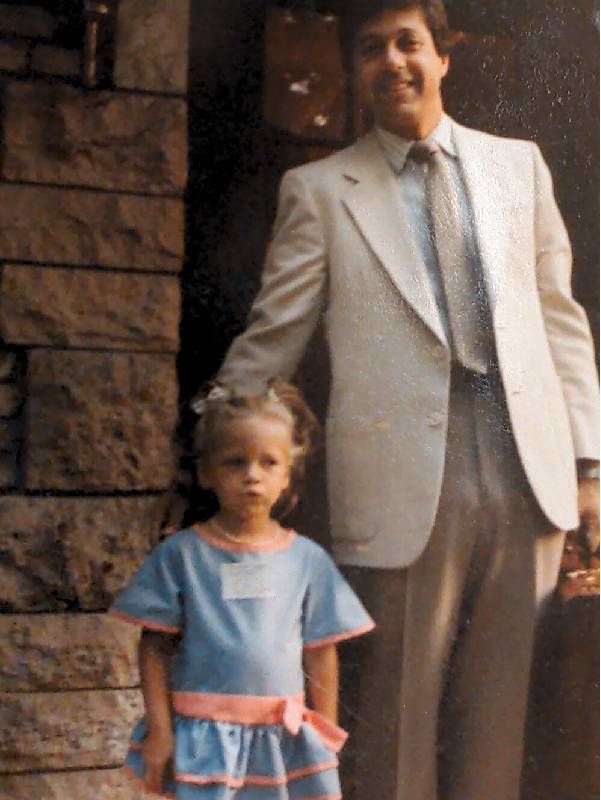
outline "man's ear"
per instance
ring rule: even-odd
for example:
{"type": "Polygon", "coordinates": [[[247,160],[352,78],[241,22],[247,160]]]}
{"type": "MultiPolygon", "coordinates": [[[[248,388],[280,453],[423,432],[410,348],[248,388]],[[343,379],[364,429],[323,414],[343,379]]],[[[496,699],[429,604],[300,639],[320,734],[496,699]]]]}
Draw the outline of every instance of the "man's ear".
{"type": "Polygon", "coordinates": [[[448,73],[450,66],[450,56],[451,55],[447,54],[441,57],[442,67],[441,79],[445,77],[448,73]]]}

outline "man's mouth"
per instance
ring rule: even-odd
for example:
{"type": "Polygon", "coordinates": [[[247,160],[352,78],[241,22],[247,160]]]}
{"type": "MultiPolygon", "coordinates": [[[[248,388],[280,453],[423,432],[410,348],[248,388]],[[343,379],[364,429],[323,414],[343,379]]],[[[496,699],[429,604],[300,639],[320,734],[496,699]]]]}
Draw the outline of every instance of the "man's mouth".
{"type": "Polygon", "coordinates": [[[411,80],[400,80],[389,80],[378,85],[376,89],[379,94],[392,95],[403,93],[414,88],[415,82],[411,80]]]}
{"type": "Polygon", "coordinates": [[[387,71],[377,76],[373,86],[376,93],[387,94],[391,95],[407,91],[414,88],[416,84],[415,76],[402,72],[387,71]]]}

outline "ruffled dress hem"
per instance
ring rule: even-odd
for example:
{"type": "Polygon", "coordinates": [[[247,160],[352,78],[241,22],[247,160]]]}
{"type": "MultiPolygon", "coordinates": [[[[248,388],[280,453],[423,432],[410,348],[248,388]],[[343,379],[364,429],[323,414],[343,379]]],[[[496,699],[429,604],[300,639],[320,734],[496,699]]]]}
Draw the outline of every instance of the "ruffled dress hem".
{"type": "MultiPolygon", "coordinates": [[[[222,786],[224,798],[234,797],[229,792],[254,787],[264,792],[265,800],[278,800],[289,795],[295,798],[336,798],[340,791],[337,754],[346,740],[346,732],[320,714],[305,706],[303,696],[273,697],[173,692],[173,725],[175,736],[174,779],[166,780],[160,794],[167,797],[188,797],[184,789],[222,786]],[[181,711],[197,712],[190,716],[181,711]]],[[[138,779],[143,779],[144,771],[141,748],[147,733],[146,721],[144,717],[135,727],[125,764],[138,779]]]]}
{"type": "MultiPolygon", "coordinates": [[[[261,785],[260,783],[253,780],[253,776],[249,776],[242,782],[230,782],[227,776],[217,776],[203,780],[202,782],[195,780],[187,781],[185,776],[176,776],[176,782],[183,782],[199,783],[202,785],[208,785],[212,783],[222,783],[231,788],[237,789],[242,788],[247,785],[261,785]]],[[[143,791],[147,791],[143,781],[132,768],[127,765],[123,765],[122,769],[127,777],[132,783],[143,791]]],[[[339,792],[335,793],[316,795],[307,795],[303,800],[342,800],[342,794],[339,792]]],[[[152,793],[159,797],[163,797],[169,800],[177,800],[177,793],[162,791],[158,793],[152,793]]]]}

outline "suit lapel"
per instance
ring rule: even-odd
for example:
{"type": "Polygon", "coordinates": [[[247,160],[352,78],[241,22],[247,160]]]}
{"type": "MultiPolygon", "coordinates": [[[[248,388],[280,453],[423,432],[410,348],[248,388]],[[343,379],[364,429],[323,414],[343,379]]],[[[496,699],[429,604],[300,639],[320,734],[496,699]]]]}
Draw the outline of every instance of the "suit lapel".
{"type": "Polygon", "coordinates": [[[344,172],[349,185],[343,201],[354,221],[394,285],[422,320],[442,342],[447,343],[438,308],[426,268],[410,233],[393,174],[381,151],[374,134],[370,134],[355,145],[353,156],[344,172]]]}
{"type": "Polygon", "coordinates": [[[510,197],[507,189],[508,181],[508,165],[503,161],[497,139],[493,140],[479,132],[468,129],[453,123],[453,134],[469,200],[473,214],[475,234],[492,313],[507,287],[511,272],[510,266],[512,247],[512,235],[508,221],[514,219],[519,212],[520,187],[512,180],[510,197]]]}

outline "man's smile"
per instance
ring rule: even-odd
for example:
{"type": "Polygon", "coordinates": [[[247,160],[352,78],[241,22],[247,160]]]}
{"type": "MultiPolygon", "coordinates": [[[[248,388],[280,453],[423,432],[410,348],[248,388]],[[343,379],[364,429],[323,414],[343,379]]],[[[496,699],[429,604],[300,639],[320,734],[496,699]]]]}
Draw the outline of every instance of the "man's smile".
{"type": "Polygon", "coordinates": [[[400,88],[404,88],[414,86],[416,82],[412,77],[402,77],[398,76],[396,77],[386,76],[375,82],[375,91],[382,92],[393,91],[400,88]]]}

